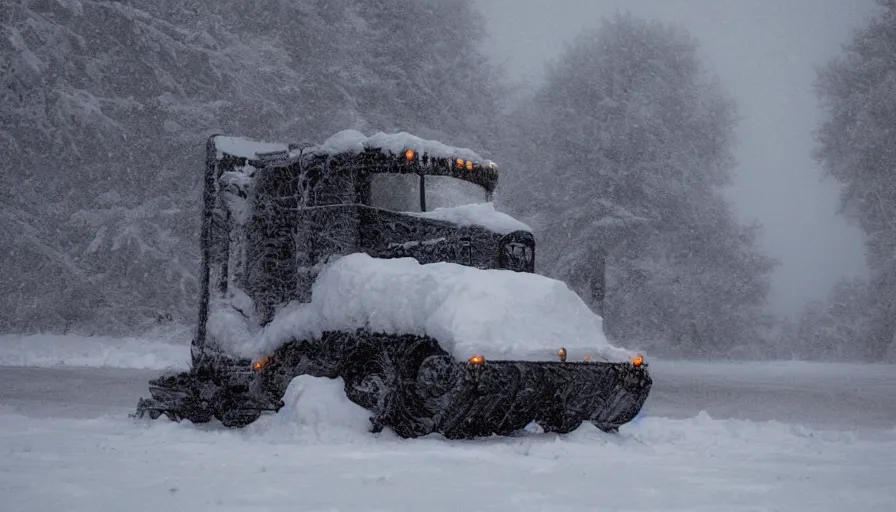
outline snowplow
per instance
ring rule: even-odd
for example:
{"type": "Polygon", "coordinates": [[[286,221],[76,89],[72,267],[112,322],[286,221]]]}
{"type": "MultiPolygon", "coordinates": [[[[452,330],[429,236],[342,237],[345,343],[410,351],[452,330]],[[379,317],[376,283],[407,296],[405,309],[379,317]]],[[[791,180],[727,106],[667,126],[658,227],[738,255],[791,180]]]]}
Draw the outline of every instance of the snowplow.
{"type": "Polygon", "coordinates": [[[136,415],[204,423],[215,419],[228,427],[242,427],[282,408],[285,390],[294,377],[303,375],[342,380],[347,398],[370,411],[371,432],[388,428],[405,438],[437,433],[451,439],[516,434],[534,422],[546,432],[567,433],[588,421],[604,431],[614,431],[637,416],[653,384],[642,355],[611,345],[604,336],[601,319],[564,283],[535,273],[535,239],[529,226],[494,208],[493,198],[498,182],[498,166],[472,151],[401,133],[366,135],[348,129],[315,146],[300,146],[259,142],[236,137],[212,136],[207,141],[201,236],[202,265],[198,324],[191,345],[191,369],[163,375],[149,383],[151,397],[139,399],[136,415]]]}

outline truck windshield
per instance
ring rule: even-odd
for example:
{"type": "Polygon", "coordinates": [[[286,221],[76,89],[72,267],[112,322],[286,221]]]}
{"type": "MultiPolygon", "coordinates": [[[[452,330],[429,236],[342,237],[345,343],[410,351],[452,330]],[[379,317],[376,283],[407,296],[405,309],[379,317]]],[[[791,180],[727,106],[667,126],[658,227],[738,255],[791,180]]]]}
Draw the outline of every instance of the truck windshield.
{"type": "Polygon", "coordinates": [[[371,185],[371,206],[396,211],[420,212],[420,177],[416,174],[378,173],[372,176],[371,185]]]}
{"type": "Polygon", "coordinates": [[[448,176],[437,176],[429,175],[424,177],[426,210],[431,211],[436,208],[448,208],[471,204],[479,204],[488,202],[488,195],[486,189],[468,181],[448,176]]]}
{"type": "MultiPolygon", "coordinates": [[[[420,176],[416,174],[379,173],[372,175],[371,188],[371,206],[397,211],[412,212],[420,212],[420,189],[421,183],[420,176]]],[[[425,175],[423,181],[424,185],[426,210],[431,211],[436,208],[448,208],[471,204],[479,204],[488,202],[488,194],[485,188],[470,182],[449,176],[425,175]]]]}

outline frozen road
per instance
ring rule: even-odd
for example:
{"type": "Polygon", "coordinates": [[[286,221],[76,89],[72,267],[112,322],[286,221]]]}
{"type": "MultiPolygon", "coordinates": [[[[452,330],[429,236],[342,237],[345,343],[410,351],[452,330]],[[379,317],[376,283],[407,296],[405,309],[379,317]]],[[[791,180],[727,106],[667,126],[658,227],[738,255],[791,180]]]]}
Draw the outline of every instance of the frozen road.
{"type": "MultiPolygon", "coordinates": [[[[692,418],[703,410],[714,418],[730,418],[757,421],[776,420],[785,423],[800,424],[822,429],[842,430],[896,427],[896,365],[813,364],[805,363],[717,363],[656,362],[651,367],[654,385],[643,415],[673,418],[692,418]]],[[[148,395],[147,381],[162,372],[155,370],[138,370],[103,368],[64,368],[0,367],[0,404],[28,416],[56,416],[84,418],[118,414],[125,415],[133,410],[138,397],[148,395]]]]}

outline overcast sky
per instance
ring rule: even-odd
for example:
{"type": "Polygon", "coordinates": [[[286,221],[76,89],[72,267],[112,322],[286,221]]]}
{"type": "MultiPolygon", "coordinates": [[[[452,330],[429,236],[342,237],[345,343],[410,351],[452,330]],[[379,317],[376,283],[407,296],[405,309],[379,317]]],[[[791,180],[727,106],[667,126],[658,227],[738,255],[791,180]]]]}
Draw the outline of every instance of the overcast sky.
{"type": "Polygon", "coordinates": [[[773,279],[772,306],[782,314],[797,315],[807,299],[825,297],[836,280],[844,276],[865,275],[861,232],[837,214],[838,185],[830,179],[822,181],[822,172],[810,156],[814,145],[812,133],[822,118],[812,87],[817,67],[839,52],[841,44],[877,9],[873,0],[478,0],[488,19],[491,40],[490,51],[515,82],[538,84],[545,62],[561,53],[566,42],[583,30],[597,25],[601,17],[620,12],[677,23],[700,40],[707,69],[717,74],[737,102],[742,120],[738,129],[738,178],[730,193],[744,221],[757,220],[764,225],[763,249],[782,262],[773,279]]]}

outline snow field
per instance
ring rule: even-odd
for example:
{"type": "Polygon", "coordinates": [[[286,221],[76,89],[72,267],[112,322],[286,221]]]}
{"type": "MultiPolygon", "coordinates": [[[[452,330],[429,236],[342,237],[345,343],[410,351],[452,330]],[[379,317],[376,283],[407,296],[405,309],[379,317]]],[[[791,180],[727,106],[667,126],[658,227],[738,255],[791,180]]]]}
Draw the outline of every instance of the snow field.
{"type": "MultiPolygon", "coordinates": [[[[611,436],[586,424],[566,437],[529,431],[518,437],[452,441],[436,436],[404,441],[389,431],[369,434],[369,413],[346,399],[341,381],[304,376],[294,379],[285,395],[286,407],[241,430],[228,430],[214,422],[203,425],[127,418],[137,397],[148,393],[141,384],[132,401],[122,382],[89,372],[72,380],[83,386],[71,392],[71,403],[61,396],[45,403],[18,376],[11,395],[23,400],[0,400],[0,493],[3,512],[69,511],[248,510],[333,511],[366,510],[415,511],[493,510],[536,511],[832,511],[891,512],[896,509],[896,419],[883,401],[892,394],[892,367],[796,363],[694,363],[655,361],[655,389],[641,416],[611,436]],[[831,415],[848,421],[851,409],[833,391],[854,389],[848,397],[865,396],[882,407],[869,429],[864,405],[853,421],[866,427],[813,428],[794,422],[717,419],[704,412],[671,420],[672,409],[698,407],[707,399],[692,391],[715,382],[731,405],[720,410],[757,416],[766,409],[777,415],[775,402],[791,396],[823,418],[831,415]],[[67,418],[68,409],[85,405],[74,398],[83,394],[105,399],[106,407],[91,407],[90,419],[67,418]],[[805,392],[817,388],[828,397],[830,407],[805,392]],[[689,398],[678,397],[677,389],[690,389],[689,398]]],[[[0,343],[3,364],[19,362],[135,368],[185,366],[188,359],[187,343],[130,339],[2,335],[0,343]]]]}
{"type": "Polygon", "coordinates": [[[822,432],[777,423],[713,419],[703,412],[691,419],[642,418],[622,428],[618,435],[607,435],[588,425],[566,436],[532,433],[514,438],[490,438],[471,441],[449,441],[437,436],[405,441],[390,433],[368,434],[366,412],[344,399],[340,381],[300,376],[291,384],[282,413],[265,417],[244,430],[234,431],[212,424],[198,426],[109,416],[86,420],[40,420],[0,411],[0,495],[17,497],[5,503],[8,511],[306,510],[311,511],[380,510],[436,511],[461,510],[534,510],[811,511],[892,511],[896,505],[892,476],[896,470],[896,431],[880,432],[872,437],[839,432],[822,432]]]}

